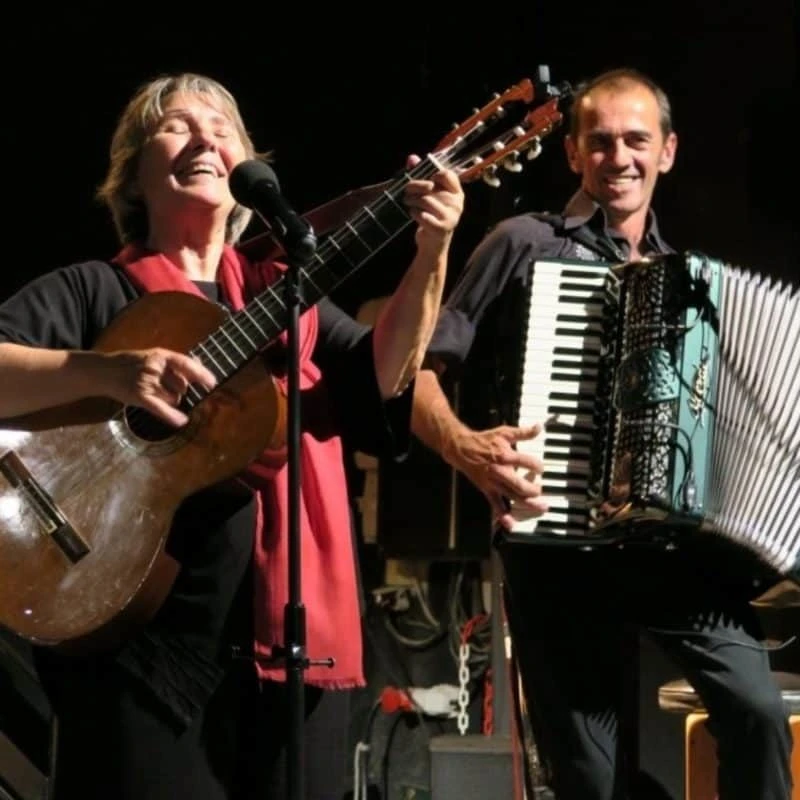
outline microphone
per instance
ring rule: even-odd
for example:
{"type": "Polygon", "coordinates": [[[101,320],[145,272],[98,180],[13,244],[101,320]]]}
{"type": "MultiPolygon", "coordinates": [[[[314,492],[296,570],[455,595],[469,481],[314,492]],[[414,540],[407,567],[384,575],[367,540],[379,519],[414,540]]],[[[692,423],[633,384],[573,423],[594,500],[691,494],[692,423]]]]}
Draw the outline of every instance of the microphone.
{"type": "Polygon", "coordinates": [[[270,227],[285,249],[290,258],[295,258],[304,263],[310,259],[316,248],[316,237],[312,227],[293,210],[281,193],[278,179],[273,169],[261,160],[254,159],[244,161],[237,165],[229,176],[229,185],[234,199],[242,205],[255,211],[270,227]]]}

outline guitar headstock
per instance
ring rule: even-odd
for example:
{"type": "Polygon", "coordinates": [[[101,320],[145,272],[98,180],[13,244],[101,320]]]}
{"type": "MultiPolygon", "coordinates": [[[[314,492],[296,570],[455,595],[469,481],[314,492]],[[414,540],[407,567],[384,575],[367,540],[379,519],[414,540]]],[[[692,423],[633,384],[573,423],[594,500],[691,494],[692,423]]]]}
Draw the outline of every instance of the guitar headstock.
{"type": "Polygon", "coordinates": [[[550,98],[533,109],[536,92],[533,81],[526,78],[494,97],[483,107],[478,109],[440,140],[431,156],[443,166],[455,170],[464,184],[480,178],[493,187],[500,184],[500,169],[519,173],[523,167],[523,159],[532,160],[542,152],[542,139],[558,127],[564,118],[561,107],[572,90],[566,85],[560,87],[546,86],[546,93],[550,98]]]}
{"type": "MultiPolygon", "coordinates": [[[[303,214],[303,218],[312,225],[317,235],[321,236],[345,224],[348,219],[360,214],[366,206],[379,201],[388,191],[400,194],[407,181],[414,177],[423,177],[442,167],[453,169],[464,184],[480,178],[492,186],[500,186],[500,169],[518,173],[523,168],[522,157],[531,160],[542,152],[541,140],[559,125],[564,117],[559,107],[573,92],[567,84],[557,87],[550,83],[546,68],[539,67],[539,77],[534,81],[527,78],[496,95],[483,107],[476,110],[441,139],[434,150],[414,168],[401,170],[395,178],[348,192],[303,214]],[[548,99],[537,107],[532,107],[538,94],[548,99]]],[[[269,232],[255,237],[241,245],[252,259],[280,259],[284,254],[283,249],[269,232]]]]}

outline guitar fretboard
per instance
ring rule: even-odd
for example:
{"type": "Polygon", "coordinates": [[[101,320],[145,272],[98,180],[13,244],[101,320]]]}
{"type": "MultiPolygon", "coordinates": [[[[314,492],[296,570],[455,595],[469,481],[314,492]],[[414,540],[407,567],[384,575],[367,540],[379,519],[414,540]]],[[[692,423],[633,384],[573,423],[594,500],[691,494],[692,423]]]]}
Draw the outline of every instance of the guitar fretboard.
{"type": "MultiPolygon", "coordinates": [[[[400,197],[409,181],[422,177],[438,168],[430,161],[423,161],[389,185],[374,202],[363,208],[325,238],[307,265],[299,268],[298,277],[302,289],[299,296],[300,311],[307,310],[332,291],[408,225],[412,221],[400,197]]],[[[287,278],[282,276],[254,298],[242,309],[230,315],[222,325],[191,350],[190,354],[200,360],[216,377],[219,383],[229,378],[288,327],[287,278]]],[[[184,406],[189,411],[206,396],[206,392],[193,384],[187,393],[184,406]]]]}

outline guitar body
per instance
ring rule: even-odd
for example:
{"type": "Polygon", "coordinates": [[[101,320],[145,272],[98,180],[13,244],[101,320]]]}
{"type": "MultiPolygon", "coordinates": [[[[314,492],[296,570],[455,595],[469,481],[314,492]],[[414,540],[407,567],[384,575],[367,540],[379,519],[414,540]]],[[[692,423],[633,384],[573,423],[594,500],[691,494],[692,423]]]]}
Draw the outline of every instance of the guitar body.
{"type": "MultiPolygon", "coordinates": [[[[191,412],[189,424],[155,440],[142,438],[130,427],[128,414],[143,413],[104,399],[91,399],[6,421],[0,435],[0,624],[34,643],[83,648],[114,642],[155,613],[172,585],[178,566],[163,550],[173,517],[182,501],[194,492],[235,476],[266,448],[278,450],[285,446],[285,399],[267,368],[256,357],[208,395],[191,412]]],[[[126,308],[103,333],[95,349],[104,352],[160,346],[186,353],[224,321],[227,312],[214,304],[182,292],[147,294],[126,308]]]]}

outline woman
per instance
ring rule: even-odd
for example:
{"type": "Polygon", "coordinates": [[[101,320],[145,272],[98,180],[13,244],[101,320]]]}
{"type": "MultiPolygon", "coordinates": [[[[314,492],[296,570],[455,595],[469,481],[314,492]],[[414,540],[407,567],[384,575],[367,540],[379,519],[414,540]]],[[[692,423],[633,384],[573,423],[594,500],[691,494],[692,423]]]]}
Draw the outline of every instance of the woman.
{"type": "MultiPolygon", "coordinates": [[[[287,599],[287,472],[284,449],[258,455],[234,485],[227,480],[191,494],[176,510],[165,549],[181,567],[155,617],[116,646],[88,655],[65,655],[56,648],[38,647],[35,660],[59,721],[56,797],[214,800],[283,797],[288,712],[282,665],[269,659],[283,639],[283,615],[287,599]]],[[[234,201],[228,179],[237,164],[257,156],[233,97],[220,83],[196,74],[160,77],[142,87],[125,107],[112,140],[109,172],[98,193],[110,209],[123,247],[115,258],[70,265],[36,279],[0,306],[0,417],[8,418],[99,395],[144,410],[168,425],[181,427],[190,419],[186,399],[210,394],[226,373],[214,361],[164,346],[95,348],[99,336],[140,296],[166,290],[198,295],[237,310],[281,274],[281,264],[252,262],[237,245],[251,213],[234,201]]],[[[334,659],[333,667],[311,665],[306,671],[305,781],[308,798],[340,797],[347,765],[347,690],[363,684],[357,586],[340,437],[347,434],[359,448],[401,455],[406,441],[412,383],[422,359],[441,301],[449,244],[464,203],[458,176],[443,170],[426,180],[412,180],[404,192],[408,213],[416,224],[416,255],[372,330],[360,325],[325,299],[303,314],[297,327],[302,419],[300,527],[309,659],[334,659]]],[[[285,388],[282,338],[263,356],[277,387],[285,388]]]]}

